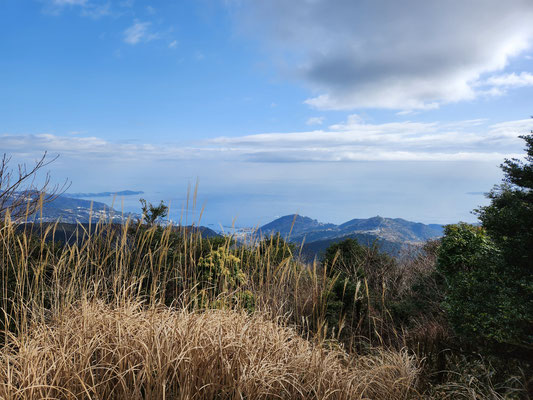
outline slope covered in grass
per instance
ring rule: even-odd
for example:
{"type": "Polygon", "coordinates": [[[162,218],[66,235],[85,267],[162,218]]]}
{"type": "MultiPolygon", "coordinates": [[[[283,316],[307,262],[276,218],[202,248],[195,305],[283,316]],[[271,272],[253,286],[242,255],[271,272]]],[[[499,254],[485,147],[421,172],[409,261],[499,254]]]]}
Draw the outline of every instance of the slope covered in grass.
{"type": "Polygon", "coordinates": [[[327,348],[322,344],[314,344],[298,335],[295,331],[258,313],[251,316],[241,312],[217,310],[197,312],[159,307],[143,308],[138,302],[112,307],[96,302],[72,306],[47,323],[38,323],[31,327],[29,335],[22,340],[14,338],[1,354],[0,397],[6,399],[60,398],[65,399],[290,399],[403,399],[412,394],[417,374],[416,362],[404,352],[381,351],[371,356],[351,357],[340,349],[327,348]]]}
{"type": "Polygon", "coordinates": [[[103,221],[89,225],[78,225],[73,234],[78,240],[57,243],[63,229],[60,223],[21,226],[6,218],[0,225],[0,399],[348,399],[523,399],[527,380],[522,365],[493,364],[489,358],[465,355],[448,327],[441,305],[444,296],[443,283],[434,267],[438,242],[428,243],[423,250],[400,261],[358,244],[361,251],[333,254],[332,262],[303,264],[297,256],[300,251],[276,236],[238,246],[232,237],[203,238],[201,232],[183,226],[163,227],[134,224],[116,225],[103,221]]]}

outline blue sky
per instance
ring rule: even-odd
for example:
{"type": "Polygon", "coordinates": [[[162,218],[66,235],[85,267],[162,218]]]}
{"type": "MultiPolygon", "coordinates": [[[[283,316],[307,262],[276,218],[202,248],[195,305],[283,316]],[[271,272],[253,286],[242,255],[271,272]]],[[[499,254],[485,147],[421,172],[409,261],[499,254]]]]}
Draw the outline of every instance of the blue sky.
{"type": "MultiPolygon", "coordinates": [[[[171,201],[175,219],[184,202],[187,185],[199,181],[199,204],[205,204],[204,223],[228,224],[236,217],[239,225],[260,225],[278,216],[296,212],[329,222],[342,222],[351,218],[378,215],[441,223],[476,220],[470,211],[486,201],[481,194],[502,178],[498,165],[507,157],[520,157],[524,143],[516,137],[532,129],[533,67],[533,4],[530,0],[409,1],[372,0],[274,0],[267,2],[247,0],[4,0],[0,4],[0,151],[13,155],[13,161],[30,163],[44,151],[61,156],[50,168],[54,179],[70,178],[73,192],[144,190],[149,201],[171,201]]],[[[136,199],[125,199],[127,209],[137,210],[136,199]]]]}

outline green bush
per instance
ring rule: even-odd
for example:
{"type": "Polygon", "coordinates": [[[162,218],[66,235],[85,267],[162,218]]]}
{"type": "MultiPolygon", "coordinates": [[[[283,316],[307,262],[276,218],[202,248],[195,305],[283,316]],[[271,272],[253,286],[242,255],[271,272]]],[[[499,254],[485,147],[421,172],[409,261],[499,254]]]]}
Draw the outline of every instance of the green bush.
{"type": "Polygon", "coordinates": [[[255,298],[252,292],[244,288],[247,281],[247,277],[241,266],[241,260],[231,253],[224,247],[220,247],[210,251],[207,255],[200,258],[197,267],[197,281],[199,285],[199,294],[202,305],[207,307],[224,308],[231,306],[239,306],[251,312],[255,309],[255,298]]]}
{"type": "Polygon", "coordinates": [[[505,175],[503,184],[495,187],[488,195],[491,204],[476,210],[483,227],[473,227],[466,224],[453,225],[446,227],[438,259],[438,267],[448,281],[446,305],[451,325],[458,334],[473,343],[488,340],[484,345],[500,352],[510,354],[514,357],[533,358],[533,170],[533,134],[522,137],[527,143],[525,162],[515,159],[505,161],[501,166],[505,175]]]}
{"type": "Polygon", "coordinates": [[[384,295],[390,295],[385,291],[387,277],[396,266],[395,260],[380,251],[376,243],[369,247],[360,244],[356,239],[348,238],[341,242],[333,244],[327,249],[322,260],[322,265],[330,279],[329,288],[326,292],[327,296],[326,316],[329,326],[335,326],[342,322],[346,333],[352,335],[361,335],[364,323],[370,323],[370,311],[374,317],[385,313],[384,295]]]}
{"type": "Polygon", "coordinates": [[[322,260],[322,265],[327,268],[330,276],[340,273],[353,279],[362,278],[364,277],[364,265],[367,261],[369,250],[360,244],[356,239],[348,238],[341,242],[333,244],[326,249],[324,256],[322,260]]]}
{"type": "Polygon", "coordinates": [[[501,166],[504,173],[504,181],[502,185],[497,186],[487,195],[491,201],[490,205],[476,210],[484,228],[497,246],[501,254],[502,261],[498,270],[500,296],[503,302],[502,307],[508,317],[501,322],[507,326],[501,328],[511,334],[504,338],[506,343],[518,348],[517,353],[533,359],[533,133],[522,137],[526,142],[526,155],[524,161],[516,159],[506,160],[501,166]]]}
{"type": "Polygon", "coordinates": [[[216,287],[218,292],[223,292],[234,289],[244,283],[247,278],[241,268],[241,263],[239,259],[230,253],[223,247],[211,251],[205,256],[200,258],[197,268],[198,276],[198,282],[205,287],[216,287]]]}
{"type": "Polygon", "coordinates": [[[509,307],[508,294],[504,283],[499,274],[502,262],[501,254],[499,250],[483,228],[462,223],[455,225],[449,225],[445,227],[445,234],[439,250],[437,267],[439,272],[443,274],[446,281],[446,296],[444,304],[450,324],[456,333],[470,342],[475,343],[482,339],[488,339],[500,342],[511,341],[516,333],[509,324],[512,311],[509,307]]]}

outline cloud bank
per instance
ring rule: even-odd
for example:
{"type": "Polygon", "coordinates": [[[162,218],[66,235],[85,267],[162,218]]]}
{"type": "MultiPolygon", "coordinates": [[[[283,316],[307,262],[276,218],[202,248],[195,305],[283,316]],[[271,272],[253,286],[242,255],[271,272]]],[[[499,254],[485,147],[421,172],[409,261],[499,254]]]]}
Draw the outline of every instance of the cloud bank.
{"type": "Polygon", "coordinates": [[[445,123],[400,122],[379,124],[366,123],[358,115],[352,115],[347,120],[324,129],[302,132],[258,134],[234,137],[219,137],[192,144],[167,143],[163,144],[135,143],[114,143],[100,137],[62,136],[47,134],[23,135],[0,135],[4,151],[8,153],[30,156],[46,150],[52,153],[58,153],[70,158],[108,158],[116,161],[141,160],[159,161],[164,160],[207,160],[280,163],[295,162],[346,162],[369,161],[487,161],[500,162],[507,157],[521,157],[523,142],[516,137],[533,129],[533,119],[511,121],[489,125],[483,120],[474,120],[445,123]]]}

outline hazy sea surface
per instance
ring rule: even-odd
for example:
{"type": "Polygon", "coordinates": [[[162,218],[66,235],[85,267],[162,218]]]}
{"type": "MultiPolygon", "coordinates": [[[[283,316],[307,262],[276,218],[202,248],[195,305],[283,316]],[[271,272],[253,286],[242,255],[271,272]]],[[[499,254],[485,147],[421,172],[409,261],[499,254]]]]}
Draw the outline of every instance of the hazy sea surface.
{"type": "Polygon", "coordinates": [[[313,218],[325,223],[341,224],[354,218],[369,218],[377,215],[393,218],[401,218],[416,222],[446,224],[460,221],[476,222],[477,218],[470,211],[476,207],[486,204],[487,200],[481,193],[473,193],[466,190],[460,195],[450,195],[446,187],[436,186],[435,190],[430,190],[421,194],[407,188],[402,191],[390,191],[385,187],[362,188],[357,186],[349,186],[342,192],[323,191],[320,187],[288,185],[281,188],[262,185],[250,185],[246,187],[235,186],[227,188],[200,188],[194,202],[192,188],[188,199],[186,190],[138,188],[125,188],[133,190],[143,190],[144,194],[125,196],[86,197],[85,199],[101,202],[113,206],[114,210],[141,214],[141,206],[139,199],[143,198],[157,206],[162,199],[170,208],[169,218],[175,223],[204,225],[216,230],[220,230],[235,226],[236,228],[259,227],[281,216],[295,213],[313,218]]]}
{"type": "MultiPolygon", "coordinates": [[[[154,192],[145,192],[147,193],[125,196],[97,196],[83,197],[83,199],[102,203],[114,208],[118,212],[141,214],[141,206],[140,199],[144,199],[154,205],[158,205],[162,200],[169,208],[169,219],[175,223],[188,224],[192,224],[208,226],[216,231],[225,230],[234,226],[238,228],[253,226],[260,224],[249,220],[247,224],[238,221],[237,212],[233,217],[229,210],[232,206],[237,210],[243,210],[242,204],[240,208],[238,202],[233,203],[222,198],[218,198],[217,202],[209,202],[205,196],[198,196],[195,203],[191,195],[188,200],[186,195],[178,196],[172,193],[154,192]]],[[[269,216],[265,215],[261,224],[270,222],[269,216]]],[[[250,213],[254,210],[248,210],[250,213]]]]}

